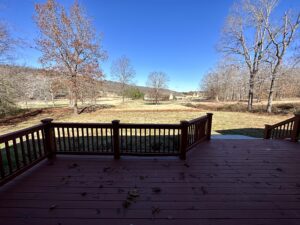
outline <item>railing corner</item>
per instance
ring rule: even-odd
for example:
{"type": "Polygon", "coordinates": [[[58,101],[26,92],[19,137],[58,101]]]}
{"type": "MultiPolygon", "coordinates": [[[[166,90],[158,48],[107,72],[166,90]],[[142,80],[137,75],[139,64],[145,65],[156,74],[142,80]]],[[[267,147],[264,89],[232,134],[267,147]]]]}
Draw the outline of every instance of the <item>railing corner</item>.
{"type": "Polygon", "coordinates": [[[298,142],[299,137],[300,133],[300,113],[296,113],[294,114],[295,116],[294,124],[291,136],[291,141],[294,142],[298,142]]]}
{"type": "Polygon", "coordinates": [[[211,138],[212,123],[212,121],[213,113],[207,113],[207,130],[206,134],[207,132],[207,138],[205,139],[210,140],[211,138]]]}
{"type": "Polygon", "coordinates": [[[48,158],[49,159],[53,159],[55,156],[55,141],[54,130],[51,124],[53,120],[52,118],[47,118],[40,121],[44,124],[44,129],[43,127],[44,133],[44,139],[45,137],[44,146],[45,152],[48,158]]]}
{"type": "Polygon", "coordinates": [[[270,139],[271,138],[271,134],[272,126],[267,124],[265,124],[264,135],[264,139],[270,139]]]}

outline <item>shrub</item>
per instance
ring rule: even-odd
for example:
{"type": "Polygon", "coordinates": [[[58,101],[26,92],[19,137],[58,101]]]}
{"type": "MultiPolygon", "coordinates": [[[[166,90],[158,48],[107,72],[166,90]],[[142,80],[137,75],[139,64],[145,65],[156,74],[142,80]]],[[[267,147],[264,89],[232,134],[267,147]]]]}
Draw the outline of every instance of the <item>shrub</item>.
{"type": "Polygon", "coordinates": [[[0,118],[2,118],[8,116],[13,116],[18,114],[24,111],[25,110],[23,110],[19,108],[15,105],[11,103],[0,101],[0,118]]]}
{"type": "Polygon", "coordinates": [[[132,99],[142,99],[144,97],[144,93],[139,90],[141,89],[135,88],[127,88],[129,89],[125,90],[125,92],[124,96],[132,99]]]}

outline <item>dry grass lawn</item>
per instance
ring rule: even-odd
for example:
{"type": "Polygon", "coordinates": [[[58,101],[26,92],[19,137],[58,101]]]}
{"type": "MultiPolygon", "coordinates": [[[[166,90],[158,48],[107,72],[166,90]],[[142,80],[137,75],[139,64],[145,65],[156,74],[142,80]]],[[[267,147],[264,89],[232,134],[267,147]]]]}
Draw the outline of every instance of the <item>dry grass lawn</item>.
{"type": "MultiPolygon", "coordinates": [[[[2,134],[23,128],[31,126],[40,122],[41,119],[49,117],[53,118],[55,121],[82,122],[110,122],[113,120],[117,119],[125,123],[178,123],[182,120],[189,120],[200,116],[205,115],[206,111],[191,108],[178,104],[173,104],[169,103],[165,104],[157,105],[146,104],[141,101],[128,101],[127,103],[118,105],[114,108],[98,110],[98,111],[90,113],[83,113],[79,115],[73,115],[71,109],[61,108],[45,109],[43,113],[24,121],[18,123],[2,125],[0,127],[0,134],[2,134]]],[[[214,133],[229,134],[241,134],[258,137],[262,137],[262,132],[265,124],[273,124],[288,118],[293,115],[272,115],[237,112],[221,112],[213,111],[213,129],[214,133]]]]}

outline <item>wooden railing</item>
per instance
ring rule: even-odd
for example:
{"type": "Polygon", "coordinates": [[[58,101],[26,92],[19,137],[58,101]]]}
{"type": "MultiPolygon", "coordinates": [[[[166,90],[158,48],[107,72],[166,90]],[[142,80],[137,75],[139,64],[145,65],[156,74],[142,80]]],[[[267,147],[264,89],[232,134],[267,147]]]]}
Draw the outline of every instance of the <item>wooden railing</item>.
{"type": "Polygon", "coordinates": [[[281,122],[273,125],[265,125],[264,138],[267,139],[289,139],[294,142],[296,142],[299,140],[300,130],[300,115],[296,114],[294,117],[281,122]]]}
{"type": "Polygon", "coordinates": [[[51,119],[43,119],[41,124],[25,129],[0,136],[0,185],[13,178],[47,157],[51,159],[57,154],[89,154],[114,155],[114,159],[119,159],[121,155],[165,155],[169,156],[174,155],[178,155],[182,159],[186,159],[186,152],[194,146],[204,140],[210,140],[212,118],[212,114],[208,113],[207,115],[190,121],[183,121],[179,124],[133,124],[121,123],[117,120],[112,121],[112,123],[75,123],[55,122],[51,119]]]}
{"type": "Polygon", "coordinates": [[[0,183],[6,182],[6,181],[20,174],[42,160],[48,155],[46,145],[45,138],[45,134],[44,130],[45,126],[43,123],[39,125],[0,136],[0,183]]]}

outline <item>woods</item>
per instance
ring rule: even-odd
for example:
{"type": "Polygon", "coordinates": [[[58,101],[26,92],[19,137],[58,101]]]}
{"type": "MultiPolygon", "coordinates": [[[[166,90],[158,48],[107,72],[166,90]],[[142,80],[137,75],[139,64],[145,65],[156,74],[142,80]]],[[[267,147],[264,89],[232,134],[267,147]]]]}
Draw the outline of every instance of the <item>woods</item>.
{"type": "MultiPolygon", "coordinates": [[[[292,87],[298,84],[299,76],[296,71],[300,71],[295,63],[292,67],[288,63],[289,60],[286,55],[287,50],[294,50],[296,55],[298,55],[299,47],[299,31],[300,15],[298,11],[296,14],[290,11],[286,11],[282,17],[282,19],[274,17],[275,11],[280,1],[276,0],[267,1],[265,0],[243,0],[234,4],[226,20],[218,48],[223,57],[219,65],[204,77],[202,87],[209,92],[209,96],[218,100],[221,92],[223,93],[222,100],[248,100],[248,111],[252,111],[254,99],[260,100],[267,97],[268,102],[266,112],[272,112],[272,102],[274,95],[280,95],[281,92],[285,93],[283,82],[289,78],[297,81],[291,85],[293,90],[298,87],[292,87]],[[244,78],[247,73],[248,79],[244,78]],[[246,97],[245,91],[248,93],[246,97]]],[[[294,97],[299,94],[296,90],[294,97]]]]}

